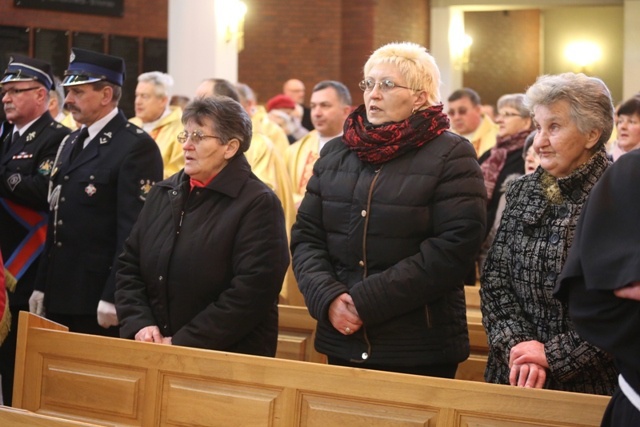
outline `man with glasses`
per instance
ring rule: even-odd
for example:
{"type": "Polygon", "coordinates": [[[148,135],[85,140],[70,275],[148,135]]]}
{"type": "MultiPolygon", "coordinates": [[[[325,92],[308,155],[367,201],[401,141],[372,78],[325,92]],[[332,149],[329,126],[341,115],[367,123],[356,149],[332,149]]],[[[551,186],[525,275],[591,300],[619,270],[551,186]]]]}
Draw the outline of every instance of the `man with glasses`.
{"type": "Polygon", "coordinates": [[[30,310],[69,327],[70,331],[109,336],[118,336],[118,321],[114,304],[115,280],[115,263],[152,185],[163,178],[163,165],[158,146],[150,136],[141,129],[130,123],[118,108],[125,72],[124,60],[120,58],[73,47],[68,70],[62,83],[68,92],[65,101],[74,120],[83,125],[62,143],[53,167],[49,192],[50,212],[44,256],[39,268],[35,289],[29,301],[30,310]]]}
{"type": "Polygon", "coordinates": [[[47,198],[48,181],[58,146],[70,130],[54,120],[48,110],[49,92],[54,82],[50,64],[31,58],[15,55],[11,59],[2,79],[0,92],[7,120],[5,124],[6,136],[0,142],[0,245],[7,270],[18,280],[16,287],[10,295],[10,311],[12,318],[10,334],[0,349],[0,372],[5,403],[11,405],[18,314],[20,310],[28,310],[28,300],[33,291],[39,255],[43,248],[48,209],[47,198]]]}
{"type": "Polygon", "coordinates": [[[469,88],[463,88],[455,91],[448,97],[448,115],[451,121],[451,126],[453,131],[469,140],[476,150],[477,156],[479,157],[495,145],[497,136],[498,128],[496,124],[486,115],[482,113],[482,106],[480,97],[477,92],[469,88]]]}

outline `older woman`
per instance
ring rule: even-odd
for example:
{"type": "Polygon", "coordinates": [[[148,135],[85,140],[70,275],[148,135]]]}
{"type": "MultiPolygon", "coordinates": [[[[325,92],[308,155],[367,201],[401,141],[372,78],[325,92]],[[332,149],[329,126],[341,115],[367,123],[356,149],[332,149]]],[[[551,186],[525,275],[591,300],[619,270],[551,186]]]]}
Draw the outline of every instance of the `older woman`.
{"type": "Polygon", "coordinates": [[[637,184],[640,179],[640,150],[635,150],[619,160],[605,173],[592,192],[580,218],[574,242],[555,290],[557,296],[568,299],[569,314],[580,336],[612,354],[620,371],[618,382],[619,386],[612,398],[601,425],[608,427],[640,426],[640,262],[640,229],[637,224],[640,213],[640,188],[637,184]]]}
{"type": "Polygon", "coordinates": [[[613,107],[609,91],[601,80],[580,74],[567,73],[553,76],[541,76],[526,93],[528,106],[531,110],[537,131],[533,145],[540,158],[540,167],[533,173],[520,178],[509,187],[501,223],[484,267],[480,291],[483,322],[489,339],[489,354],[485,377],[488,382],[521,386],[600,394],[611,394],[616,376],[610,356],[579,338],[567,314],[567,307],[552,296],[555,281],[563,266],[582,207],[591,189],[610,164],[604,146],[610,136],[613,125],[613,107]]]}
{"type": "Polygon", "coordinates": [[[185,108],[182,118],[185,129],[177,138],[184,145],[185,169],[153,187],[120,257],[121,266],[117,274],[116,307],[121,327],[120,336],[137,340],[267,356],[275,356],[277,340],[277,306],[278,296],[289,259],[282,207],[276,195],[253,175],[243,153],[248,149],[251,138],[251,120],[240,104],[226,97],[196,98],[185,108]]]}
{"type": "Polygon", "coordinates": [[[640,148],[640,96],[636,96],[625,101],[617,108],[616,114],[617,120],[616,119],[617,139],[612,150],[612,156],[614,161],[627,152],[640,148]]]}
{"type": "Polygon", "coordinates": [[[468,357],[469,345],[466,321],[463,279],[473,262],[484,236],[485,216],[485,190],[473,147],[464,139],[448,131],[449,121],[442,111],[439,92],[440,78],[434,59],[423,47],[410,43],[391,43],[376,50],[365,64],[361,88],[364,92],[364,103],[349,116],[344,127],[344,135],[328,142],[315,165],[292,232],[292,247],[294,271],[310,312],[317,321],[316,348],[327,355],[330,364],[453,378],[459,363],[468,357]]]}

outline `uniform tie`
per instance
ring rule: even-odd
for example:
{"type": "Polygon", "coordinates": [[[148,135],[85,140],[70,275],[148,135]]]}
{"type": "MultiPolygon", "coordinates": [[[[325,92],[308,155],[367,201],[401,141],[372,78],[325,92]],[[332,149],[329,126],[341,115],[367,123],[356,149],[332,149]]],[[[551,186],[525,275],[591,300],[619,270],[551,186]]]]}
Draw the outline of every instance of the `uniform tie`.
{"type": "Polygon", "coordinates": [[[20,134],[19,131],[15,131],[12,133],[11,144],[12,145],[20,138],[20,134]]]}
{"type": "Polygon", "coordinates": [[[84,147],[84,140],[88,137],[89,133],[88,131],[88,127],[84,126],[81,130],[74,142],[71,154],[71,162],[75,159],[84,147]]]}

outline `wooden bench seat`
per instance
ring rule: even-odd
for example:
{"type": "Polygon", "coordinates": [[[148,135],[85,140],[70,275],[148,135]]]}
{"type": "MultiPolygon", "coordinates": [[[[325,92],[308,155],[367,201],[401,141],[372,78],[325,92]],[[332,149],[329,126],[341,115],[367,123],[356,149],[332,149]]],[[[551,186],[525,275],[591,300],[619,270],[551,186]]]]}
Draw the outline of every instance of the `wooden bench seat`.
{"type": "Polygon", "coordinates": [[[417,426],[430,427],[513,426],[594,427],[599,425],[602,414],[609,399],[602,396],[517,388],[469,381],[450,380],[243,355],[101,337],[65,332],[63,327],[23,311],[19,319],[18,352],[13,401],[15,406],[38,414],[105,425],[164,426],[323,426],[417,426]]]}

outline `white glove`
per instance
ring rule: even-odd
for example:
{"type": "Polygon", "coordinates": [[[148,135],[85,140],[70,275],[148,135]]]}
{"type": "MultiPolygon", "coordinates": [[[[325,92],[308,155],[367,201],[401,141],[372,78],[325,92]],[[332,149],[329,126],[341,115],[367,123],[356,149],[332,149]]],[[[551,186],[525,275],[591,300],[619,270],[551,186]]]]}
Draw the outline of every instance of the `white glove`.
{"type": "Polygon", "coordinates": [[[29,299],[29,311],[39,316],[44,317],[45,313],[44,306],[44,293],[35,289],[29,299]]]}
{"type": "Polygon", "coordinates": [[[118,326],[119,323],[117,317],[115,306],[114,304],[100,299],[97,309],[97,321],[100,326],[106,329],[112,326],[118,326]]]}

